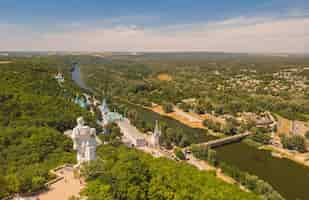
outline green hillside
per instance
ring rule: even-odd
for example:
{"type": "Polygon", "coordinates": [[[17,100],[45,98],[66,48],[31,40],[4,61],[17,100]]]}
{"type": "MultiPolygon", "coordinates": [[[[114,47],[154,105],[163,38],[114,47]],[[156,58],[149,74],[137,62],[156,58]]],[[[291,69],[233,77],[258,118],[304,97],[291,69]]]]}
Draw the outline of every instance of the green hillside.
{"type": "Polygon", "coordinates": [[[83,194],[88,196],[88,200],[110,200],[114,199],[131,200],[218,200],[256,200],[260,198],[251,193],[243,192],[235,185],[230,185],[216,178],[213,173],[200,171],[191,165],[180,163],[162,158],[155,158],[139,151],[122,146],[118,147],[104,146],[98,150],[98,155],[99,159],[88,167],[84,172],[86,175],[88,184],[83,194]]]}
{"type": "Polygon", "coordinates": [[[61,88],[52,75],[56,72],[58,63],[56,63],[51,60],[40,58],[33,58],[31,59],[21,59],[15,60],[10,64],[1,64],[0,67],[0,198],[7,195],[17,192],[31,192],[42,188],[47,181],[51,178],[48,172],[50,169],[64,163],[75,163],[75,158],[71,140],[65,137],[62,132],[75,126],[75,119],[79,116],[84,115],[93,125],[94,121],[90,115],[75,105],[70,102],[70,96],[79,91],[72,86],[71,80],[67,80],[61,88]]]}

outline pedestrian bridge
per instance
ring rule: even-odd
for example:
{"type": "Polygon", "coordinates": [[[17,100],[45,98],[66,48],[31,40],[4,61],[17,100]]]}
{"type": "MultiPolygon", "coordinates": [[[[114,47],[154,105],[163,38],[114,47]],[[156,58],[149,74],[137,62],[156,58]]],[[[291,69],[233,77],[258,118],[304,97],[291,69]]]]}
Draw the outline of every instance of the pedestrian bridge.
{"type": "Polygon", "coordinates": [[[250,135],[252,133],[248,132],[246,132],[244,133],[235,135],[227,137],[214,140],[209,141],[204,143],[197,144],[195,144],[199,146],[203,146],[207,147],[212,148],[220,146],[231,143],[240,141],[242,139],[250,135]]]}

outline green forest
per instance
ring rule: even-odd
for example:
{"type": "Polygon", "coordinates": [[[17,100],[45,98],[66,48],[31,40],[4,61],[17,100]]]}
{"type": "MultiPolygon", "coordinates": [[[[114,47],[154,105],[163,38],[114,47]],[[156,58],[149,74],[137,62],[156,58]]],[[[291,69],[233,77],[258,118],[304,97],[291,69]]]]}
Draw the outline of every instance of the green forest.
{"type": "Polygon", "coordinates": [[[0,198],[17,192],[26,193],[38,190],[44,188],[44,184],[52,178],[48,172],[52,168],[64,163],[75,163],[75,154],[72,149],[72,141],[63,135],[63,131],[72,128],[76,125],[76,117],[83,116],[94,126],[95,120],[89,113],[82,110],[71,102],[72,96],[80,91],[68,79],[61,87],[53,77],[58,67],[64,68],[65,64],[61,65],[53,59],[49,58],[34,57],[26,59],[14,59],[12,63],[0,65],[0,198]]]}
{"type": "Polygon", "coordinates": [[[110,200],[114,199],[129,200],[182,200],[186,199],[197,200],[205,199],[214,200],[255,200],[262,199],[254,194],[241,191],[236,185],[232,185],[225,183],[217,178],[214,173],[201,171],[190,165],[173,161],[163,158],[155,158],[139,151],[122,146],[116,147],[106,145],[99,148],[97,153],[99,158],[94,162],[86,166],[83,170],[83,174],[87,179],[87,185],[82,194],[87,196],[89,200],[110,200]]]}
{"type": "Polygon", "coordinates": [[[234,55],[218,56],[206,53],[202,54],[154,54],[148,53],[135,56],[108,56],[104,58],[83,56],[78,57],[80,63],[87,83],[99,93],[103,91],[113,97],[118,97],[140,105],[150,106],[152,102],[162,105],[179,105],[186,110],[190,109],[200,114],[213,111],[216,115],[228,114],[235,115],[239,112],[253,112],[257,113],[268,111],[275,113],[292,120],[309,120],[309,91],[308,87],[309,79],[306,67],[309,61],[301,57],[288,57],[288,58],[265,56],[234,55]],[[195,99],[194,105],[183,105],[183,99],[195,99]],[[163,81],[157,77],[161,74],[168,75],[171,80],[163,81]]]}

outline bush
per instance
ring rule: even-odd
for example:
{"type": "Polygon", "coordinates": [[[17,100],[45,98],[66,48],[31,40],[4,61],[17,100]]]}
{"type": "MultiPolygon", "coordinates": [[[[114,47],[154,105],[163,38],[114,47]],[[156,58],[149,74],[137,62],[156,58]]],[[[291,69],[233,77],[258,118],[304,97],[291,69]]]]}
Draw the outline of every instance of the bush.
{"type": "Polygon", "coordinates": [[[305,134],[305,138],[309,140],[309,132],[308,130],[305,134]]]}
{"type": "Polygon", "coordinates": [[[169,103],[164,103],[162,106],[163,110],[165,113],[169,113],[173,112],[173,104],[169,103]]]}
{"type": "Polygon", "coordinates": [[[100,139],[104,142],[106,142],[114,146],[119,146],[122,142],[121,143],[121,138],[123,134],[122,134],[120,129],[117,124],[113,123],[108,125],[105,128],[105,134],[101,134],[99,135],[100,139]]]}
{"type": "Polygon", "coordinates": [[[185,156],[181,149],[179,148],[175,148],[174,151],[175,156],[179,159],[181,160],[185,160],[185,156]]]}
{"type": "Polygon", "coordinates": [[[215,132],[220,132],[221,130],[221,124],[217,122],[212,121],[214,120],[205,119],[203,122],[203,125],[212,130],[215,132]]]}
{"type": "Polygon", "coordinates": [[[185,112],[189,112],[190,108],[190,105],[189,105],[185,103],[179,103],[178,107],[185,112]]]}
{"type": "Polygon", "coordinates": [[[216,151],[209,148],[207,152],[208,156],[207,154],[207,160],[210,165],[216,166],[218,162],[217,158],[217,154],[216,151]]]}
{"type": "Polygon", "coordinates": [[[233,178],[239,183],[248,189],[257,194],[261,195],[267,200],[284,200],[284,198],[269,184],[263,180],[259,179],[258,177],[245,172],[243,172],[236,167],[232,166],[229,165],[223,162],[222,161],[219,165],[223,173],[233,178]]]}
{"type": "Polygon", "coordinates": [[[211,165],[216,166],[218,164],[217,155],[216,151],[205,146],[192,145],[191,148],[192,153],[194,157],[199,158],[197,159],[205,160],[211,165]]]}
{"type": "Polygon", "coordinates": [[[232,123],[228,123],[222,128],[222,132],[227,135],[233,135],[237,134],[237,128],[232,123]]]}
{"type": "Polygon", "coordinates": [[[281,138],[281,142],[284,148],[291,150],[295,150],[301,152],[301,153],[306,152],[306,145],[305,138],[302,136],[296,135],[290,136],[282,135],[281,138]]]}
{"type": "Polygon", "coordinates": [[[256,142],[264,144],[266,144],[266,145],[271,143],[271,137],[269,133],[257,133],[253,135],[252,134],[251,139],[254,140],[256,142]]]}
{"type": "Polygon", "coordinates": [[[199,159],[204,160],[208,160],[208,148],[203,146],[193,145],[192,144],[191,149],[193,156],[199,159]]]}

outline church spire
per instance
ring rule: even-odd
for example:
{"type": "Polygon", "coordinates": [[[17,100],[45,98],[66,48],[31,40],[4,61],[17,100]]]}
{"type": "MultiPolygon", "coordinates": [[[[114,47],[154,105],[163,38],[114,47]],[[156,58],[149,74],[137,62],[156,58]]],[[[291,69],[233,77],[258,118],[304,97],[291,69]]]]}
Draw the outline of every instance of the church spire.
{"type": "Polygon", "coordinates": [[[160,139],[161,132],[157,119],[156,122],[155,127],[153,133],[151,137],[151,145],[154,147],[159,147],[160,145],[159,141],[160,139]]]}
{"type": "Polygon", "coordinates": [[[154,132],[153,134],[156,136],[160,136],[161,135],[161,131],[158,123],[158,120],[156,120],[156,122],[154,132]]]}

